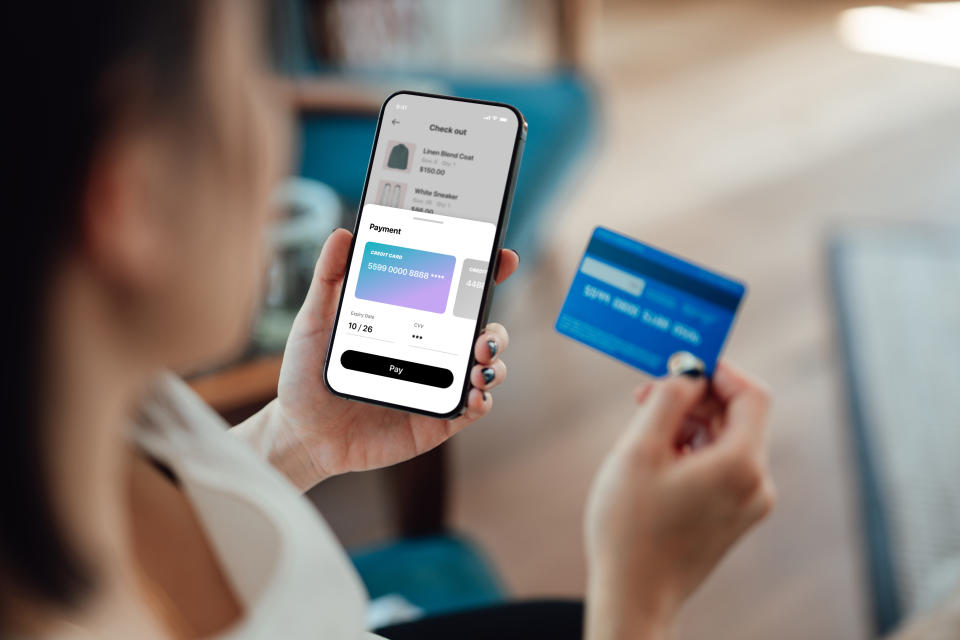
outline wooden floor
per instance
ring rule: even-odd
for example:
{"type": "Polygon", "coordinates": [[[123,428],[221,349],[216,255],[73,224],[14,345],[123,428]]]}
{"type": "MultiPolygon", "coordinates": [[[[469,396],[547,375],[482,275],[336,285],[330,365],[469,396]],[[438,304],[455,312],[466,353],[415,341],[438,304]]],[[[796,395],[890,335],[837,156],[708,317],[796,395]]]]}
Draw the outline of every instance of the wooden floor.
{"type": "Polygon", "coordinates": [[[496,393],[494,414],[454,440],[454,522],[488,549],[516,595],[580,595],[584,584],[580,514],[593,470],[632,412],[629,390],[641,380],[637,374],[556,335],[551,327],[591,228],[602,223],[745,279],[752,287],[727,355],[768,380],[775,390],[772,464],[781,499],[773,517],[741,543],[689,605],[681,624],[681,638],[862,638],[868,636],[842,388],[823,259],[825,239],[836,226],[897,220],[960,220],[960,72],[848,52],[836,36],[835,23],[841,4],[693,2],[613,4],[603,17],[594,64],[605,108],[602,140],[546,229],[547,259],[498,292],[498,316],[511,330],[509,385],[496,393]]]}
{"type": "MultiPolygon", "coordinates": [[[[777,394],[772,420],[772,466],[781,497],[775,514],[740,544],[684,611],[680,638],[703,639],[866,638],[868,632],[843,395],[824,264],[824,241],[839,225],[883,223],[894,220],[956,220],[960,199],[960,71],[851,53],[839,42],[834,23],[842,3],[709,2],[605,3],[592,64],[605,103],[601,139],[544,228],[545,258],[499,290],[495,316],[510,329],[509,383],[496,393],[493,415],[453,440],[453,524],[480,540],[517,596],[582,595],[585,569],[581,553],[581,514],[592,473],[633,410],[630,391],[641,379],[637,373],[556,335],[551,327],[592,227],[601,223],[745,279],[751,289],[727,356],[768,380],[777,394]]],[[[360,518],[343,516],[333,507],[325,512],[342,538],[360,540],[383,525],[371,508],[360,518]]],[[[379,500],[372,485],[352,479],[336,479],[320,488],[333,501],[340,482],[354,482],[350,503],[379,500]]]]}

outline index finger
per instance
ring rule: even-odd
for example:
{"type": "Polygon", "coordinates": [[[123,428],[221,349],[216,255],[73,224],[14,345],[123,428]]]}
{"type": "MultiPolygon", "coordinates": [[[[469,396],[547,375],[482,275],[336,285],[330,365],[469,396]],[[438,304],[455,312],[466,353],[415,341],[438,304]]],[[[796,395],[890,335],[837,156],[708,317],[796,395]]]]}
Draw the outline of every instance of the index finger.
{"type": "Polygon", "coordinates": [[[764,432],[770,405],[770,391],[766,385],[730,364],[721,361],[717,366],[712,382],[714,395],[724,404],[724,418],[725,428],[721,438],[729,441],[736,445],[747,445],[762,446],[764,441],[764,432]]]}
{"type": "Polygon", "coordinates": [[[478,363],[485,364],[490,363],[506,349],[509,343],[509,336],[506,329],[500,323],[492,322],[486,326],[484,330],[478,338],[474,347],[474,352],[475,358],[478,363]]]}
{"type": "Polygon", "coordinates": [[[707,388],[704,378],[693,380],[682,375],[653,383],[649,398],[638,412],[633,424],[628,430],[629,437],[636,439],[648,437],[662,445],[674,446],[684,423],[684,419],[703,398],[707,388]]]}
{"type": "Polygon", "coordinates": [[[730,402],[735,396],[754,387],[763,386],[758,381],[752,378],[742,370],[726,361],[718,361],[712,380],[712,389],[717,398],[726,403],[730,402]]]}
{"type": "Polygon", "coordinates": [[[519,254],[515,250],[509,249],[502,249],[499,257],[497,269],[495,276],[495,282],[499,284],[506,280],[515,272],[519,265],[520,261],[519,254]]]}

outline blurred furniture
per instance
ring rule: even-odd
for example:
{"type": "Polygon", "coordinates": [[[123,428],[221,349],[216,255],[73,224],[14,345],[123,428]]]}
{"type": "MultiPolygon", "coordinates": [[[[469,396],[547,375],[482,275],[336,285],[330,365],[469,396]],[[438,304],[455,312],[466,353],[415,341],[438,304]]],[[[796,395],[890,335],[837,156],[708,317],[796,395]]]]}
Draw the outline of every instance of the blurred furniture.
{"type": "Polygon", "coordinates": [[[889,633],[899,622],[936,606],[960,582],[960,423],[960,227],[895,226],[848,230],[838,234],[831,245],[830,264],[839,336],[843,349],[851,412],[853,454],[859,487],[865,553],[875,630],[879,636],[889,633]]]}
{"type": "Polygon", "coordinates": [[[276,195],[282,206],[282,215],[271,225],[270,234],[272,261],[268,268],[266,290],[254,331],[251,352],[255,354],[273,354],[281,352],[284,348],[295,317],[301,307],[313,278],[316,263],[323,245],[330,233],[342,223],[343,207],[336,193],[328,185],[301,176],[286,179],[276,195]]]}
{"type": "MultiPolygon", "coordinates": [[[[334,19],[339,2],[285,0],[275,20],[277,36],[282,46],[275,47],[279,67],[293,79],[294,94],[300,113],[299,125],[301,145],[300,174],[332,186],[350,211],[357,211],[381,102],[395,90],[410,89],[512,103],[523,113],[530,124],[506,241],[530,262],[536,257],[542,223],[575,168],[584,160],[596,132],[598,111],[595,88],[580,70],[591,0],[552,0],[544,5],[552,10],[555,66],[544,70],[491,73],[455,72],[416,68],[382,68],[352,65],[345,58],[347,47],[334,19]]],[[[399,12],[397,30],[406,29],[412,39],[440,38],[440,33],[426,33],[405,23],[416,19],[419,14],[407,15],[392,2],[384,0],[366,4],[399,12]]],[[[522,6],[501,2],[500,11],[518,11],[522,6]]],[[[378,30],[370,24],[369,40],[376,40],[378,30]]],[[[478,5],[470,9],[481,14],[485,10],[478,5]]]]}

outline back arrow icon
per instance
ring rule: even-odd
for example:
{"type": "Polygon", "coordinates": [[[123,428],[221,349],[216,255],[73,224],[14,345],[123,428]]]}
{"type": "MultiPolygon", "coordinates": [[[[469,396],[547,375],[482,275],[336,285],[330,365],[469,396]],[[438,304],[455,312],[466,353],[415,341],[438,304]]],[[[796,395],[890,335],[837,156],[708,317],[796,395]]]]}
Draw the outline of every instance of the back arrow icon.
{"type": "Polygon", "coordinates": [[[399,121],[398,120],[394,118],[392,121],[392,124],[397,125],[399,121]]]}

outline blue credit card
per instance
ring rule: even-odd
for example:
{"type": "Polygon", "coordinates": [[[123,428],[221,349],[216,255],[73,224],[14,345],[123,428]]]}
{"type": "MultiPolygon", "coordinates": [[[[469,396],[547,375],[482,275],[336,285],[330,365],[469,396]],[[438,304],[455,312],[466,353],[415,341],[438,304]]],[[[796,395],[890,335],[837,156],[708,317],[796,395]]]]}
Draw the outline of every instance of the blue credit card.
{"type": "Polygon", "coordinates": [[[712,374],[746,289],[744,284],[599,226],[593,233],[556,323],[557,331],[656,377],[699,367],[708,377],[712,374]]]}

